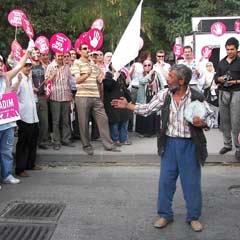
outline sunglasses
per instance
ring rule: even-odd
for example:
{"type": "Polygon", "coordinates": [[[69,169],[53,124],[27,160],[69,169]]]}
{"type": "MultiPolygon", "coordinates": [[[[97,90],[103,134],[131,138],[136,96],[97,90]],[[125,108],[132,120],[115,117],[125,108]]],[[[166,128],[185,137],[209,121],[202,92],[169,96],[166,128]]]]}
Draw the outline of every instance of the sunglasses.
{"type": "Polygon", "coordinates": [[[146,65],[143,66],[145,67],[149,66],[148,67],[153,65],[149,64],[146,64],[146,65]]]}
{"type": "Polygon", "coordinates": [[[83,47],[83,48],[80,49],[82,50],[88,50],[88,48],[87,47],[83,47]]]}
{"type": "Polygon", "coordinates": [[[32,69],[32,64],[28,63],[23,66],[25,67],[31,67],[32,69]]]}
{"type": "Polygon", "coordinates": [[[164,55],[157,55],[158,58],[165,57],[164,55]]]}

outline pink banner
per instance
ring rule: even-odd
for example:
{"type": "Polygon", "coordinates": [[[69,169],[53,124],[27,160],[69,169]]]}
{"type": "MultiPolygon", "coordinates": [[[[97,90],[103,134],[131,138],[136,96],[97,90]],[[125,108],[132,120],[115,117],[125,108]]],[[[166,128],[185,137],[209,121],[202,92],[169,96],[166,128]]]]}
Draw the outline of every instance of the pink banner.
{"type": "Polygon", "coordinates": [[[12,92],[10,93],[2,94],[2,97],[0,101],[0,124],[3,124],[12,122],[20,119],[19,108],[18,104],[18,100],[16,92],[12,92]]]}
{"type": "Polygon", "coordinates": [[[17,41],[18,40],[14,40],[11,45],[11,50],[14,60],[18,62],[19,60],[20,62],[21,57],[24,55],[23,50],[21,46],[17,41]]]}
{"type": "Polygon", "coordinates": [[[30,39],[33,39],[34,37],[34,32],[31,24],[27,18],[25,17],[23,17],[22,20],[22,27],[25,32],[30,39]]]}
{"type": "Polygon", "coordinates": [[[71,42],[69,38],[65,35],[62,33],[57,33],[53,35],[50,40],[50,46],[55,53],[66,53],[70,51],[71,47],[71,42]]]}
{"type": "Polygon", "coordinates": [[[22,26],[22,21],[23,17],[27,18],[25,14],[22,10],[18,9],[14,9],[16,10],[12,10],[8,15],[8,20],[11,25],[17,27],[22,26]]]}
{"type": "Polygon", "coordinates": [[[88,35],[87,39],[86,37],[86,42],[90,50],[93,51],[100,49],[103,43],[103,36],[102,32],[98,29],[94,29],[96,28],[89,30],[88,35]]]}
{"type": "Polygon", "coordinates": [[[49,52],[49,43],[48,39],[44,36],[40,36],[36,39],[35,43],[35,47],[39,49],[40,53],[44,54],[48,54],[49,52]]]}

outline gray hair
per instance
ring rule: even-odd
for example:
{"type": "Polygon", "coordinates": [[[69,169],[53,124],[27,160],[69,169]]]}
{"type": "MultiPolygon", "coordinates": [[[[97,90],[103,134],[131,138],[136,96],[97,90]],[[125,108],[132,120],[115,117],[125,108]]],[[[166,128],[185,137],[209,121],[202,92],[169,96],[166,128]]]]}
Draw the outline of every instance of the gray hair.
{"type": "Polygon", "coordinates": [[[172,66],[171,65],[170,71],[176,71],[176,75],[178,80],[183,79],[186,86],[187,85],[188,85],[192,77],[192,70],[190,68],[183,64],[176,64],[172,66]]]}

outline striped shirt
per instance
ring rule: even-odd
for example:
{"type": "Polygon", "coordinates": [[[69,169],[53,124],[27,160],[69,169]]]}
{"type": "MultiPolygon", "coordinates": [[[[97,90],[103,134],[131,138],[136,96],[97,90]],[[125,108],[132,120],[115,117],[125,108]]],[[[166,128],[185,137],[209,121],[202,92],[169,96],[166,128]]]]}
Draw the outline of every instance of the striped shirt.
{"type": "Polygon", "coordinates": [[[52,80],[52,91],[50,96],[50,100],[62,102],[63,101],[71,101],[72,99],[72,95],[71,91],[70,82],[72,77],[70,69],[68,65],[64,65],[60,67],[58,67],[56,61],[53,61],[53,62],[49,64],[46,70],[45,77],[45,79],[48,79],[54,70],[57,68],[57,74],[55,78],[55,79],[52,80]]]}
{"type": "Polygon", "coordinates": [[[79,84],[76,84],[77,90],[76,96],[83,97],[100,97],[99,91],[96,78],[101,74],[101,69],[95,65],[90,63],[90,62],[83,59],[76,59],[72,67],[72,75],[76,77],[77,77],[83,74],[90,72],[90,67],[91,69],[91,73],[89,77],[84,81],[79,84]]]}
{"type": "MultiPolygon", "coordinates": [[[[168,126],[166,131],[166,135],[172,137],[191,138],[189,123],[187,121],[184,117],[184,111],[186,107],[190,102],[191,104],[191,92],[189,88],[188,88],[185,95],[180,100],[179,104],[178,106],[173,98],[172,92],[171,94],[169,90],[170,89],[164,89],[158,92],[152,99],[148,104],[136,104],[135,113],[143,116],[147,116],[154,112],[156,112],[160,111],[164,104],[166,96],[169,93],[171,97],[170,112],[168,126]]],[[[211,118],[211,121],[207,120],[206,122],[209,127],[211,127],[213,122],[211,118]]],[[[204,104],[208,111],[211,111],[205,100],[204,104]]]]}

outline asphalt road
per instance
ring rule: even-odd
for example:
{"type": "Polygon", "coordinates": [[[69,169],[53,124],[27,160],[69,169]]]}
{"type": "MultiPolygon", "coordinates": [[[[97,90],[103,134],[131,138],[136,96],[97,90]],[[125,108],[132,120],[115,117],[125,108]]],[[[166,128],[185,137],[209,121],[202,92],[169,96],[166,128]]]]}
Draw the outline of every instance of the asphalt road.
{"type": "Polygon", "coordinates": [[[23,179],[19,185],[3,185],[0,194],[0,210],[4,209],[9,202],[18,201],[52,203],[65,203],[66,207],[57,222],[57,226],[51,240],[155,240],[159,239],[168,240],[240,240],[240,190],[237,185],[240,185],[240,166],[207,166],[203,168],[202,186],[203,190],[203,212],[201,220],[205,230],[201,233],[194,233],[185,222],[185,206],[180,185],[178,185],[174,200],[174,222],[165,229],[154,229],[153,224],[157,218],[156,209],[156,202],[159,171],[159,166],[127,166],[97,165],[81,166],[79,167],[68,167],[46,168],[42,171],[29,172],[31,177],[23,179]]]}

